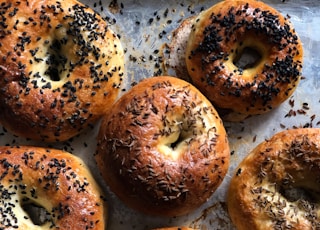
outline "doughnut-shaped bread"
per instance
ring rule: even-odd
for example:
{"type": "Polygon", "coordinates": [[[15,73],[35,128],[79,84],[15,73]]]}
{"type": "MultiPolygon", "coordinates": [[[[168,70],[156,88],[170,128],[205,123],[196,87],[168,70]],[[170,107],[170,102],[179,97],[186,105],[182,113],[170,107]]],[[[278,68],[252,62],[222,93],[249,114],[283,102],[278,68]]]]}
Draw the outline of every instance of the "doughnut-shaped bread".
{"type": "Polygon", "coordinates": [[[78,230],[85,229],[105,230],[107,214],[107,208],[105,202],[101,199],[102,194],[98,185],[95,181],[90,172],[82,160],[72,154],[59,150],[46,148],[22,146],[14,147],[0,147],[0,229],[17,229],[28,230],[43,229],[78,230]],[[38,206],[45,210],[45,214],[41,218],[43,222],[31,218],[32,214],[27,212],[27,206],[38,206]]]}
{"type": "Polygon", "coordinates": [[[228,209],[232,221],[238,230],[245,229],[320,229],[320,189],[319,185],[320,177],[320,129],[307,128],[305,129],[294,129],[281,132],[276,134],[256,147],[239,165],[230,183],[227,199],[228,209]]]}
{"type": "Polygon", "coordinates": [[[75,0],[56,1],[52,0],[34,0],[22,1],[2,0],[1,4],[0,47],[0,123],[16,135],[39,140],[52,141],[64,141],[76,135],[82,130],[96,122],[112,105],[118,95],[124,69],[123,50],[117,35],[112,32],[107,24],[99,15],[89,8],[75,0]]]}
{"type": "Polygon", "coordinates": [[[303,56],[303,48],[301,42],[290,21],[273,8],[262,2],[254,0],[226,0],[218,3],[198,15],[191,30],[186,49],[186,67],[194,85],[210,100],[220,113],[223,120],[234,121],[239,121],[251,115],[262,114],[278,106],[292,94],[298,85],[301,75],[303,56]]]}
{"type": "Polygon", "coordinates": [[[230,154],[225,128],[215,109],[207,99],[192,85],[180,79],[166,76],[162,76],[145,79],[133,87],[117,101],[111,110],[103,119],[98,137],[98,146],[95,158],[103,177],[112,190],[124,203],[135,209],[150,215],[169,216],[179,216],[192,211],[208,200],[222,181],[228,169],[230,154]]]}

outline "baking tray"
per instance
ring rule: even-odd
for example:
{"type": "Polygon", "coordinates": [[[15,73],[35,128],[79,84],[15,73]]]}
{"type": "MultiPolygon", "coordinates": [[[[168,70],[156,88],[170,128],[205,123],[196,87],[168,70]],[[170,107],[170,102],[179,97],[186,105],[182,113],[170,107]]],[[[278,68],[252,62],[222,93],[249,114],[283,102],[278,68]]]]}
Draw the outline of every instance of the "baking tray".
{"type": "MultiPolygon", "coordinates": [[[[225,126],[228,133],[231,151],[231,162],[229,170],[222,184],[209,200],[195,211],[185,216],[174,218],[164,218],[148,216],[137,212],[127,207],[113,194],[102,180],[93,158],[96,146],[96,138],[99,124],[67,142],[52,144],[48,146],[68,151],[86,160],[89,167],[96,178],[104,189],[109,209],[109,216],[108,229],[116,230],[143,229],[151,229],[156,227],[175,226],[188,226],[200,229],[234,229],[228,215],[226,205],[226,192],[232,175],[239,162],[259,143],[276,133],[285,129],[300,127],[320,127],[320,94],[318,90],[320,86],[320,32],[319,28],[320,18],[320,1],[308,0],[266,0],[263,1],[277,9],[284,15],[290,16],[291,20],[303,43],[304,53],[303,78],[294,94],[278,108],[266,114],[250,118],[242,122],[236,123],[225,122],[225,126]]],[[[179,26],[182,21],[197,14],[217,2],[212,0],[190,1],[159,0],[155,1],[139,0],[117,1],[81,1],[94,9],[99,13],[110,23],[110,27],[120,36],[125,52],[126,81],[122,89],[122,94],[142,79],[158,75],[178,75],[177,70],[170,65],[170,46],[174,30],[179,26]]],[[[0,145],[33,145],[42,146],[47,145],[24,139],[13,135],[0,126],[0,145]]]]}

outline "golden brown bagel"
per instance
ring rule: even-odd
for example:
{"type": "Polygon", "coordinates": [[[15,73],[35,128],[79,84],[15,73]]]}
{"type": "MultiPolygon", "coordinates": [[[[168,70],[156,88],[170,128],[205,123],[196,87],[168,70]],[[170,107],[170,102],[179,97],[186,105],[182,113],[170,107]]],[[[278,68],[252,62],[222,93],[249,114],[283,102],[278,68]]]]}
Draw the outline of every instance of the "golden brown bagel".
{"type": "Polygon", "coordinates": [[[50,0],[33,0],[23,1],[1,0],[0,49],[0,123],[15,134],[33,139],[49,141],[64,141],[76,135],[85,128],[97,121],[111,106],[118,95],[124,69],[123,52],[119,39],[110,29],[107,24],[97,13],[75,0],[60,1],[50,0]]]}
{"type": "Polygon", "coordinates": [[[260,1],[252,0],[226,0],[218,3],[198,15],[191,30],[186,49],[186,66],[193,83],[213,104],[217,109],[221,109],[221,115],[224,120],[239,121],[251,115],[262,114],[278,106],[290,96],[296,88],[300,79],[303,59],[303,48],[301,42],[290,21],[273,8],[260,1]],[[241,57],[246,55],[254,59],[248,63],[240,63],[241,57]]]}
{"type": "Polygon", "coordinates": [[[216,111],[208,100],[192,85],[178,78],[163,76],[146,79],[134,86],[118,100],[107,115],[103,119],[98,137],[98,146],[95,158],[103,177],[114,193],[130,207],[151,215],[168,216],[178,216],[190,212],[208,200],[213,193],[221,183],[228,169],[230,155],[227,137],[223,124],[216,111]]]}
{"type": "Polygon", "coordinates": [[[20,146],[15,147],[0,147],[0,223],[0,229],[19,229],[28,230],[41,229],[82,230],[88,229],[105,230],[106,225],[107,211],[106,203],[101,198],[102,194],[98,185],[85,165],[83,161],[71,154],[60,150],[36,147],[20,146]],[[46,217],[44,223],[36,225],[25,210],[27,204],[43,207],[46,211],[46,217]]]}
{"type": "Polygon", "coordinates": [[[236,170],[235,174],[231,180],[227,198],[228,208],[232,221],[239,230],[244,229],[310,229],[320,229],[320,189],[319,185],[320,173],[320,129],[310,129],[294,129],[281,132],[257,146],[240,164],[236,170]]]}

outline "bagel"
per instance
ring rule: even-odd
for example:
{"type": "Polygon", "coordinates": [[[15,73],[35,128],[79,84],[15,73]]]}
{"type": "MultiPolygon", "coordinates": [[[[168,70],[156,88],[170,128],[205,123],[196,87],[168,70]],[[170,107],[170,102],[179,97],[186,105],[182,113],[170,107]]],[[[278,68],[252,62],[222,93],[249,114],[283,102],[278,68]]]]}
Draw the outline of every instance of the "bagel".
{"type": "Polygon", "coordinates": [[[301,76],[303,60],[303,46],[289,19],[281,15],[277,10],[262,2],[254,0],[226,0],[218,3],[199,14],[195,19],[187,42],[185,59],[187,70],[193,84],[213,103],[224,121],[240,121],[250,116],[265,113],[277,107],[293,94],[299,83],[301,76]]]}
{"type": "Polygon", "coordinates": [[[164,216],[180,216],[192,211],[208,200],[221,183],[228,169],[230,154],[226,132],[221,119],[212,105],[197,89],[187,82],[177,78],[168,76],[160,76],[145,79],[134,86],[118,100],[108,114],[103,118],[97,140],[97,149],[95,158],[101,173],[106,183],[110,188],[125,204],[134,209],[149,215],[164,216]]]}
{"type": "Polygon", "coordinates": [[[228,210],[232,221],[237,229],[320,229],[320,189],[319,185],[320,173],[320,129],[313,128],[297,129],[287,130],[276,134],[272,137],[258,145],[240,164],[236,170],[231,180],[228,192],[227,199],[228,210]]]}
{"type": "Polygon", "coordinates": [[[6,0],[1,2],[0,49],[0,123],[7,129],[16,135],[37,140],[52,142],[57,141],[64,141],[78,134],[87,127],[91,126],[107,112],[119,95],[124,69],[123,51],[120,41],[117,36],[100,16],[91,9],[75,0],[58,1],[52,0],[36,1],[38,0],[18,1],[6,0]]]}
{"type": "Polygon", "coordinates": [[[0,193],[1,197],[0,202],[0,229],[21,229],[25,230],[46,229],[55,229],[72,230],[89,229],[104,230],[106,226],[107,216],[107,206],[102,198],[102,194],[98,185],[95,181],[90,172],[82,160],[70,153],[55,149],[26,146],[4,147],[3,145],[0,149],[0,193]],[[39,207],[45,210],[45,214],[42,218],[43,222],[31,219],[32,213],[27,213],[28,207],[33,205],[39,207]]]}

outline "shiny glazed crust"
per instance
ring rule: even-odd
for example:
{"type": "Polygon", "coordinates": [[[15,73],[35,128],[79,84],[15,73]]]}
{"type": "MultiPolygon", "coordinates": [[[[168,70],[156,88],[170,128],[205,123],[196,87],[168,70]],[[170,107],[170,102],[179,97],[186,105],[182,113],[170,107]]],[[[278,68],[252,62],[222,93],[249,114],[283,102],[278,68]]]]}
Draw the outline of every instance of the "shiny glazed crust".
{"type": "Polygon", "coordinates": [[[1,10],[2,23],[0,27],[0,123],[15,134],[33,139],[49,141],[64,141],[76,135],[85,128],[98,120],[111,106],[118,95],[124,69],[123,52],[119,39],[110,29],[107,24],[97,13],[75,0],[60,1],[50,0],[39,0],[19,1],[6,0],[1,2],[1,10]]]}
{"type": "Polygon", "coordinates": [[[303,59],[303,51],[301,41],[287,18],[283,17],[279,12],[262,2],[253,0],[224,0],[198,15],[192,28],[186,49],[186,63],[189,75],[195,85],[213,104],[217,109],[221,109],[221,115],[224,120],[239,121],[251,115],[262,114],[278,106],[290,96],[296,88],[300,79],[303,59]],[[252,66],[244,67],[236,67],[236,61],[247,48],[253,49],[261,55],[261,60],[252,66]]]}
{"type": "Polygon", "coordinates": [[[105,203],[102,199],[102,194],[97,184],[89,171],[83,161],[69,153],[59,150],[36,147],[19,146],[15,147],[0,147],[0,193],[1,197],[0,204],[0,229],[21,229],[25,230],[32,229],[62,229],[60,230],[88,229],[105,230],[107,217],[107,208],[105,203]],[[41,226],[35,225],[23,207],[28,203],[32,203],[46,209],[47,215],[49,215],[48,221],[41,226]]]}
{"type": "Polygon", "coordinates": [[[232,178],[227,198],[228,208],[232,221],[239,230],[244,229],[320,229],[320,208],[319,197],[320,189],[319,185],[320,175],[320,129],[312,128],[306,129],[295,129],[281,132],[257,146],[240,164],[236,170],[235,174],[232,178]]]}
{"type": "Polygon", "coordinates": [[[176,216],[185,214],[204,204],[221,183],[228,169],[230,153],[226,133],[221,120],[209,101],[194,87],[188,83],[178,78],[162,76],[145,79],[139,83],[119,99],[108,114],[103,119],[98,137],[98,146],[95,158],[105,180],[115,194],[129,206],[151,215],[176,216]]]}

